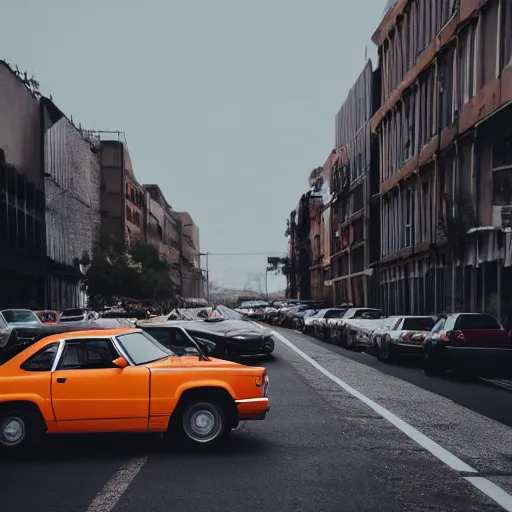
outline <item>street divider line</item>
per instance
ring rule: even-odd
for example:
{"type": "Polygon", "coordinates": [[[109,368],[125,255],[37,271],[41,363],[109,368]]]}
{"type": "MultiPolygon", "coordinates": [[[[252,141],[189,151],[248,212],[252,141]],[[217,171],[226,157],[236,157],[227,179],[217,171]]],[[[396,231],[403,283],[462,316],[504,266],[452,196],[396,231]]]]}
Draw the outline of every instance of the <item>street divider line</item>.
{"type": "MultiPolygon", "coordinates": [[[[273,331],[273,335],[286,346],[347,392],[364,403],[422,447],[455,471],[469,473],[479,473],[475,469],[470,466],[397,416],[361,393],[352,387],[335,375],[326,369],[316,361],[301,350],[280,333],[273,331]]],[[[508,512],[512,512],[512,496],[496,485],[485,478],[479,477],[465,477],[466,480],[501,506],[508,512]]]]}
{"type": "Polygon", "coordinates": [[[147,461],[147,457],[138,457],[133,459],[129,462],[121,466],[117,472],[113,476],[105,485],[88,507],[86,512],[111,512],[118,502],[130,484],[134,479],[147,461]]]}

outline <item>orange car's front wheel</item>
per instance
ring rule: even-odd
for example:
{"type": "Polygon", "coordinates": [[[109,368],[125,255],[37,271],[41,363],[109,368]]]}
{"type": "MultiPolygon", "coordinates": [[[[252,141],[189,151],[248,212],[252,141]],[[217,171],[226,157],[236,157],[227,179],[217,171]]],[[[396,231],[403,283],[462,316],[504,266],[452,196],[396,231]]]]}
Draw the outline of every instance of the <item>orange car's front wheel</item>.
{"type": "Polygon", "coordinates": [[[5,449],[15,450],[20,450],[28,445],[32,445],[39,440],[44,430],[42,429],[40,417],[29,408],[8,408],[0,411],[0,446],[5,449]]]}

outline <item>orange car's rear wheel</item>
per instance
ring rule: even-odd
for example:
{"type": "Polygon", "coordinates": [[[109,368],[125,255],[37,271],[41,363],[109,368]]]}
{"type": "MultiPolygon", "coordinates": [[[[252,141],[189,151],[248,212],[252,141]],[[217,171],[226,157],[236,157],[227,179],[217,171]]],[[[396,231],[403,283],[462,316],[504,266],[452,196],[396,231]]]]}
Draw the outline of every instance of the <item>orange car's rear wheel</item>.
{"type": "Polygon", "coordinates": [[[227,428],[224,411],[220,403],[213,401],[194,401],[186,406],[182,418],[182,429],[183,433],[187,439],[194,444],[203,445],[213,445],[220,441],[225,435],[227,428]]]}

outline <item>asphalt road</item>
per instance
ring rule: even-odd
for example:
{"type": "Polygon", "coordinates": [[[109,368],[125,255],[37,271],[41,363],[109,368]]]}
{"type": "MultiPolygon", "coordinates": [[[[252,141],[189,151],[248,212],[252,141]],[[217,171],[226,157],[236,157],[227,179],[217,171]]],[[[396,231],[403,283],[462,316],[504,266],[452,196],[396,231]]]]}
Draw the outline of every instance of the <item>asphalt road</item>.
{"type": "MultiPolygon", "coordinates": [[[[52,438],[36,453],[27,458],[1,458],[0,463],[0,509],[5,511],[80,512],[163,512],[174,511],[233,512],[253,510],[287,512],[343,512],[347,511],[410,512],[447,511],[451,512],[498,511],[503,509],[447,466],[362,402],[338,386],[307,361],[278,341],[274,360],[264,362],[270,374],[271,410],[265,422],[249,422],[236,431],[227,446],[210,453],[198,453],[168,448],[161,440],[146,436],[79,436],[52,438]]],[[[512,440],[511,429],[463,415],[476,414],[411,384],[332,352],[303,337],[280,331],[300,349],[370,398],[377,400],[412,424],[417,417],[426,434],[443,443],[458,456],[464,456],[482,472],[494,466],[496,482],[507,489],[506,463],[490,452],[490,462],[481,454],[489,454],[488,446],[476,447],[439,418],[458,416],[479,433],[479,428],[493,429],[491,442],[500,446],[512,440]],[[434,407],[437,414],[419,415],[412,397],[416,397],[422,408],[434,407]],[[436,416],[436,426],[429,428],[426,417],[436,416]],[[397,392],[401,399],[398,403],[389,398],[397,392]],[[481,457],[481,467],[475,460],[481,457]]]]}
{"type": "Polygon", "coordinates": [[[375,369],[384,374],[392,376],[413,384],[423,389],[436,393],[476,412],[512,427],[512,391],[500,388],[490,382],[473,377],[447,374],[443,377],[430,377],[425,375],[422,370],[422,359],[414,356],[401,356],[391,363],[378,361],[378,359],[363,352],[349,350],[339,346],[320,341],[315,338],[298,332],[279,329],[279,331],[294,339],[300,338],[319,346],[325,347],[332,352],[375,369]]]}

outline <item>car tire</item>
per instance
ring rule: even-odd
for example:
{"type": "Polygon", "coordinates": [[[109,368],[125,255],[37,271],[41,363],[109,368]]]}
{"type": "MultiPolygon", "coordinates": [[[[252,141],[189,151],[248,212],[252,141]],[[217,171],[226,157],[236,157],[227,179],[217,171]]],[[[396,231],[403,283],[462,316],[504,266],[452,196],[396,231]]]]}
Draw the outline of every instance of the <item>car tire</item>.
{"type": "Polygon", "coordinates": [[[340,345],[344,348],[348,349],[348,333],[346,328],[342,328],[341,332],[340,333],[340,345]]]}
{"type": "Polygon", "coordinates": [[[16,408],[0,410],[0,446],[2,450],[17,451],[22,451],[28,448],[33,447],[40,442],[45,431],[45,425],[41,418],[40,414],[27,407],[16,408]]]}
{"type": "Polygon", "coordinates": [[[222,400],[215,398],[210,398],[202,399],[198,398],[187,401],[180,408],[174,424],[174,433],[189,446],[205,449],[216,446],[225,440],[228,436],[231,430],[228,421],[226,407],[222,400]]]}

